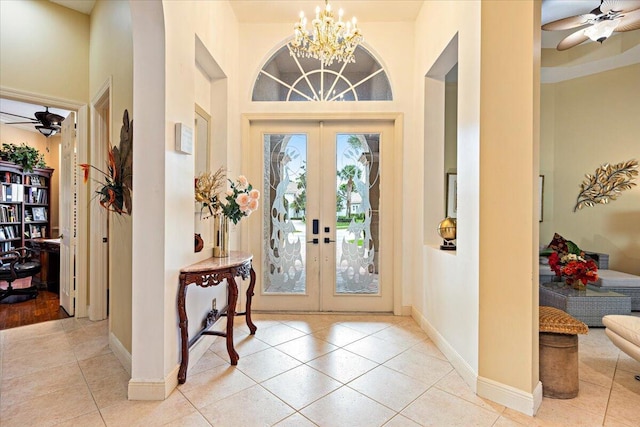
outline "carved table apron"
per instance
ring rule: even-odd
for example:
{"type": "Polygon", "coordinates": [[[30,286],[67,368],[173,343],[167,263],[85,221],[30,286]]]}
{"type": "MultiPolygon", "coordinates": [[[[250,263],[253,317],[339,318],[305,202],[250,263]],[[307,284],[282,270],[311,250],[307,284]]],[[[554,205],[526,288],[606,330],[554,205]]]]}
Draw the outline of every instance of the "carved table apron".
{"type": "Polygon", "coordinates": [[[189,349],[201,335],[214,335],[226,337],[226,345],[231,365],[237,365],[239,356],[235,350],[233,340],[233,325],[235,316],[244,315],[251,334],[255,334],[257,328],[251,320],[251,304],[256,278],[252,265],[253,254],[237,251],[231,251],[229,256],[224,258],[209,258],[200,262],[181,269],[179,279],[178,304],[179,323],[181,338],[181,354],[182,358],[178,375],[178,381],[181,385],[186,381],[186,377],[189,359],[189,349]],[[215,286],[221,283],[226,279],[227,285],[228,305],[220,311],[213,310],[208,314],[205,326],[190,340],[188,334],[188,322],[185,305],[187,289],[191,283],[201,287],[215,286]],[[234,277],[250,278],[250,283],[246,293],[247,297],[245,312],[235,313],[239,290],[234,277]],[[206,330],[222,316],[227,316],[226,332],[206,330]]]}

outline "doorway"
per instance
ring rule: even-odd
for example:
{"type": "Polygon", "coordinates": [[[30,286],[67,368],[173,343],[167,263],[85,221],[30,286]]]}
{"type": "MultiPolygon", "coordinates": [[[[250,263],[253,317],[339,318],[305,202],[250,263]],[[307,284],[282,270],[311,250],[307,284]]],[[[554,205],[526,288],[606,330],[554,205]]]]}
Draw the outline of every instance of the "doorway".
{"type": "MultiPolygon", "coordinates": [[[[73,206],[77,207],[77,211],[66,212],[70,222],[70,232],[61,234],[67,235],[71,238],[77,237],[77,249],[74,257],[71,250],[65,251],[66,255],[61,254],[60,264],[68,265],[68,273],[69,283],[60,283],[62,288],[66,289],[68,298],[65,304],[68,312],[73,305],[76,317],[86,317],[88,313],[88,307],[86,270],[87,248],[86,241],[83,237],[87,235],[87,222],[85,217],[86,211],[84,207],[88,205],[88,194],[81,191],[76,193],[73,179],[77,176],[74,165],[68,164],[69,172],[64,180],[60,165],[54,173],[60,178],[59,194],[66,192],[68,197],[66,204],[69,209],[73,206]]],[[[76,120],[70,119],[67,124],[71,124],[71,129],[75,137],[73,155],[67,157],[68,162],[76,160],[79,162],[86,161],[87,148],[88,112],[87,105],[70,101],[3,88],[0,91],[0,98],[8,99],[39,106],[47,106],[76,113],[76,120]]],[[[51,230],[51,237],[56,238],[62,232],[61,228],[51,230]]],[[[57,297],[54,302],[60,302],[57,297]]],[[[58,158],[62,159],[61,152],[58,158]]],[[[54,301],[48,301],[49,305],[54,301]]]]}
{"type": "Polygon", "coordinates": [[[250,139],[252,162],[250,170],[263,172],[249,177],[254,186],[262,189],[262,218],[258,221],[251,221],[249,235],[264,237],[249,239],[254,258],[263,262],[254,262],[259,290],[254,300],[254,308],[270,310],[308,311],[393,312],[393,191],[382,191],[392,188],[395,175],[393,170],[394,126],[391,121],[265,121],[251,123],[250,139]]]}

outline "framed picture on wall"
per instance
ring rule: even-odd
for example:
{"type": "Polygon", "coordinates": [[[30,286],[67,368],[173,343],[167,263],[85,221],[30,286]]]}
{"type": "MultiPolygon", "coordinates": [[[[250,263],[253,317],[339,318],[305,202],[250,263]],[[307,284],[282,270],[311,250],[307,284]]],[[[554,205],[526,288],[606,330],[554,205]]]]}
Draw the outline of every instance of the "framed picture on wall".
{"type": "Polygon", "coordinates": [[[446,216],[452,218],[457,218],[457,173],[447,173],[447,197],[446,212],[446,216]]]}
{"type": "Polygon", "coordinates": [[[544,203],[543,204],[544,183],[544,175],[540,175],[539,178],[539,222],[543,222],[543,209],[544,203]]]}

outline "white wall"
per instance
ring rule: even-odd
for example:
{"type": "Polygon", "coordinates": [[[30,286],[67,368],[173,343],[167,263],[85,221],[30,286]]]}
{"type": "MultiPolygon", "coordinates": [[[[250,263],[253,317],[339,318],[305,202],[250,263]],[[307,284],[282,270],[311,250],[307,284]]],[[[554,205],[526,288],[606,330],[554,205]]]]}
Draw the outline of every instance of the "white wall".
{"type": "Polygon", "coordinates": [[[435,331],[466,368],[466,380],[474,387],[472,378],[478,371],[478,288],[479,263],[478,244],[479,116],[480,4],[476,2],[438,2],[437,5],[425,4],[417,21],[416,48],[417,67],[413,81],[416,86],[414,102],[418,112],[424,112],[428,132],[417,129],[418,137],[406,149],[417,154],[404,160],[412,165],[407,168],[418,171],[417,176],[424,176],[424,182],[406,183],[417,193],[422,194],[421,187],[425,186],[424,212],[417,212],[412,219],[415,224],[425,224],[425,232],[414,233],[418,236],[425,236],[426,247],[412,238],[412,245],[416,253],[424,253],[422,275],[416,282],[420,284],[414,288],[413,307],[417,318],[427,330],[435,331]],[[430,80],[425,90],[425,77],[437,63],[441,54],[457,33],[458,40],[458,159],[457,163],[458,183],[458,229],[457,252],[439,251],[440,238],[436,234],[436,226],[444,217],[444,190],[445,186],[444,143],[444,75],[449,69],[442,70],[442,88],[430,80]],[[442,122],[439,134],[432,129],[438,122],[442,122]]]}
{"type": "MultiPolygon", "coordinates": [[[[194,213],[194,198],[193,191],[194,165],[192,156],[175,152],[175,123],[193,124],[194,119],[196,67],[195,58],[196,33],[226,76],[235,76],[238,61],[237,48],[233,45],[237,31],[235,16],[227,2],[155,2],[131,2],[134,42],[134,109],[147,112],[137,120],[134,129],[134,174],[148,179],[134,179],[134,210],[155,213],[134,219],[133,230],[133,354],[132,377],[129,386],[129,397],[136,399],[161,399],[167,396],[176,384],[177,368],[180,360],[178,322],[176,304],[180,269],[210,256],[210,252],[193,253],[194,213]]],[[[227,141],[239,140],[239,114],[237,110],[235,81],[230,77],[228,82],[229,100],[227,108],[231,122],[227,141]]]]}
{"type": "Polygon", "coordinates": [[[418,137],[407,142],[405,161],[418,177],[424,173],[424,183],[406,182],[405,192],[423,194],[419,185],[425,185],[424,210],[413,213],[412,223],[425,226],[413,235],[424,238],[425,246],[412,238],[410,246],[416,254],[423,247],[423,264],[413,292],[414,315],[447,355],[463,377],[481,395],[527,413],[534,413],[540,399],[537,375],[537,291],[532,280],[535,247],[537,243],[537,225],[533,221],[534,179],[537,174],[537,96],[539,59],[536,55],[536,44],[539,40],[539,2],[529,1],[514,2],[484,1],[480,2],[425,2],[416,24],[415,109],[425,117],[424,129],[417,129],[418,137]],[[436,227],[444,214],[444,84],[424,76],[430,73],[444,75],[449,69],[438,70],[440,55],[457,34],[458,48],[458,237],[456,253],[440,251],[436,227]],[[504,46],[504,31],[519,35],[509,38],[511,46],[504,46]]]}
{"type": "MultiPolygon", "coordinates": [[[[130,120],[134,120],[134,129],[136,115],[133,109],[133,64],[131,15],[128,3],[122,2],[98,1],[91,14],[90,39],[90,97],[94,99],[107,80],[111,79],[112,85],[110,90],[111,102],[111,111],[108,146],[119,146],[124,109],[128,110],[130,120]]],[[[131,352],[132,304],[132,227],[132,218],[127,215],[103,212],[100,221],[109,221],[109,305],[110,331],[128,352],[131,352]]],[[[98,203],[93,198],[97,184],[90,181],[89,187],[91,203],[98,203]]],[[[90,158],[95,160],[97,147],[89,147],[90,158]]],[[[104,166],[92,162],[97,167],[105,171],[104,166]]],[[[134,212],[134,214],[145,215],[144,211],[134,212]]],[[[134,173],[134,180],[141,179],[134,173]]],[[[102,153],[102,158],[106,158],[106,153],[102,153]]]]}

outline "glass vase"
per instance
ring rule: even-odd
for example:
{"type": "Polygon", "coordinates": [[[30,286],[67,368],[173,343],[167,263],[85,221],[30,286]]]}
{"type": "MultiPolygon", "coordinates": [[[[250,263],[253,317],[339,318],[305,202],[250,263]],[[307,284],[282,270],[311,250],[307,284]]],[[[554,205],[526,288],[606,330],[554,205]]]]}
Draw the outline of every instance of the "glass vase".
{"type": "Polygon", "coordinates": [[[565,283],[569,286],[576,290],[585,290],[586,288],[586,284],[584,284],[581,280],[569,277],[565,278],[565,283]]]}
{"type": "Polygon", "coordinates": [[[224,215],[215,215],[213,218],[214,223],[213,230],[213,257],[223,258],[229,256],[229,219],[224,215]]]}

